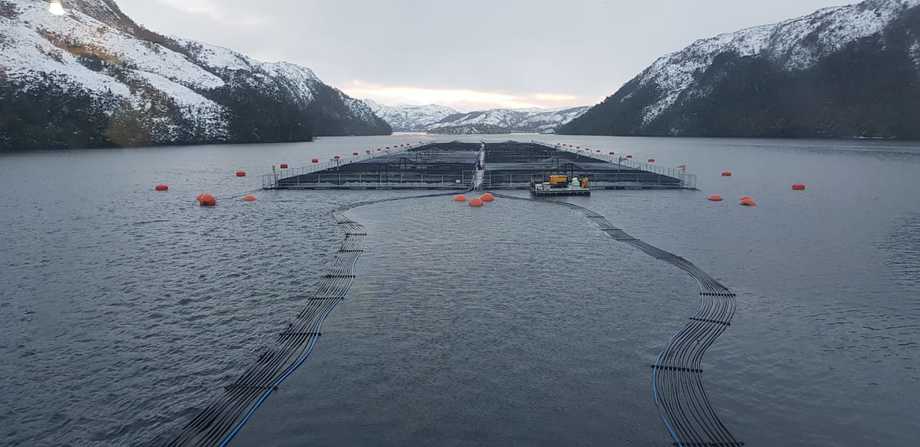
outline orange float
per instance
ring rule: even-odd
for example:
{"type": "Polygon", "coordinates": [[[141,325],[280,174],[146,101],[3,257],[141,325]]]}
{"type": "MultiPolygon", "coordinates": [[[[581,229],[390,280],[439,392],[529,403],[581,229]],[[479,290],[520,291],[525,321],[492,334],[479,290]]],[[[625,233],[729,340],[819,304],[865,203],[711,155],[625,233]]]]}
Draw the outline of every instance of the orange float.
{"type": "Polygon", "coordinates": [[[648,159],[648,163],[654,163],[657,161],[654,159],[648,159]]]}
{"type": "Polygon", "coordinates": [[[246,172],[242,170],[239,170],[235,172],[236,177],[246,177],[246,172]]]}
{"type": "Polygon", "coordinates": [[[750,197],[746,196],[741,199],[741,200],[739,204],[742,206],[751,207],[756,207],[757,205],[755,201],[750,197]]]}
{"type": "Polygon", "coordinates": [[[313,160],[312,158],[312,163],[315,164],[321,163],[320,162],[320,160],[315,158],[313,160]]]}
{"type": "Polygon", "coordinates": [[[155,191],[160,192],[165,192],[169,190],[169,189],[168,185],[162,184],[160,184],[155,187],[155,191]]]}
{"type": "Polygon", "coordinates": [[[465,202],[466,200],[466,199],[465,195],[461,195],[463,194],[454,196],[453,200],[456,202],[465,202]]]}
{"type": "Polygon", "coordinates": [[[480,197],[480,200],[487,203],[490,202],[494,202],[496,197],[492,194],[487,192],[480,197]]]}
{"type": "Polygon", "coordinates": [[[485,204],[484,203],[481,199],[474,199],[469,202],[469,206],[472,207],[477,207],[475,208],[481,207],[485,204]]]}
{"type": "Polygon", "coordinates": [[[733,175],[734,174],[730,171],[723,171],[721,174],[722,177],[732,177],[733,175]]]}
{"type": "Polygon", "coordinates": [[[250,194],[242,197],[242,200],[246,202],[253,202],[257,201],[257,197],[254,195],[250,194]]]}
{"type": "Polygon", "coordinates": [[[281,165],[280,163],[280,168],[283,169],[288,169],[289,167],[290,166],[286,163],[282,163],[281,165]]]}
{"type": "Polygon", "coordinates": [[[217,205],[217,200],[213,195],[205,193],[206,194],[200,194],[197,198],[197,202],[198,200],[200,206],[205,207],[213,207],[217,205]]]}
{"type": "Polygon", "coordinates": [[[723,199],[721,195],[711,195],[707,197],[708,200],[714,202],[719,202],[723,201],[723,199]]]}
{"type": "Polygon", "coordinates": [[[798,183],[792,185],[792,190],[797,191],[805,191],[806,189],[806,185],[804,184],[798,183]]]}

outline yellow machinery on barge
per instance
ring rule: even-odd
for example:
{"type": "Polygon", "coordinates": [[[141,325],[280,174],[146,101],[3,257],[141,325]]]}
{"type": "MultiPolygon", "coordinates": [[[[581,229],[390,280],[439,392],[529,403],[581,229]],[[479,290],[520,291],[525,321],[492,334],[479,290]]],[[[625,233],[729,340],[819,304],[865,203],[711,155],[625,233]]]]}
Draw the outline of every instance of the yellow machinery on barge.
{"type": "Polygon", "coordinates": [[[533,196],[588,196],[591,194],[590,185],[590,181],[588,177],[578,177],[574,175],[549,175],[538,180],[532,179],[530,189],[533,196]]]}

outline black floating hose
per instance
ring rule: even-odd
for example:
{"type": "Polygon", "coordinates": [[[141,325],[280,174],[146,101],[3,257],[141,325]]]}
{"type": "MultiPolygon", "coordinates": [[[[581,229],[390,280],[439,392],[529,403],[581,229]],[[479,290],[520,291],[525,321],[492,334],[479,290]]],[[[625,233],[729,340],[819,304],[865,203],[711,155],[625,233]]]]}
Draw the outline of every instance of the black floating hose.
{"type": "Polygon", "coordinates": [[[570,203],[546,199],[535,199],[496,194],[499,198],[544,203],[566,207],[580,212],[615,240],[626,243],[655,258],[673,265],[685,271],[699,283],[700,308],[682,330],[675,334],[652,366],[651,382],[652,396],[664,425],[678,447],[699,446],[743,446],[743,442],[738,441],[720,420],[703,387],[701,366],[703,355],[715,341],[730,325],[735,312],[735,295],[727,288],[688,260],[651,245],[615,227],[603,216],[584,207],[570,203]]]}
{"type": "Polygon", "coordinates": [[[348,218],[344,213],[359,207],[389,202],[453,195],[457,192],[450,192],[391,198],[353,203],[336,209],[333,215],[344,236],[333,262],[322,277],[314,292],[306,296],[306,306],[276,339],[274,345],[263,349],[254,364],[249,367],[237,381],[222,388],[214,400],[184,427],[180,433],[167,446],[226,446],[234,439],[272,393],[305,362],[313,350],[321,335],[322,324],[339,302],[344,300],[356,278],[354,272],[358,259],[364,251],[363,247],[366,231],[361,224],[348,218]]]}

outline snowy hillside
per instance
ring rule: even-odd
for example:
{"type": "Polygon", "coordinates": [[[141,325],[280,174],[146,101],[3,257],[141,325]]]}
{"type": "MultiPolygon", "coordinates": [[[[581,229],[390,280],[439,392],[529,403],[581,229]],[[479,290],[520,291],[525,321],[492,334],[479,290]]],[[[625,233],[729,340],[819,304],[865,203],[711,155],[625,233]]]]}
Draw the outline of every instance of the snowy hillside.
{"type": "Polygon", "coordinates": [[[445,106],[435,105],[416,106],[412,105],[389,106],[378,104],[370,100],[364,101],[396,131],[407,132],[424,132],[444,134],[475,134],[520,132],[533,133],[551,133],[558,127],[574,119],[587,111],[589,107],[580,107],[561,109],[497,109],[464,113],[445,106]]]}
{"type": "Polygon", "coordinates": [[[426,127],[425,130],[431,133],[448,134],[473,134],[518,132],[533,133],[552,133],[559,126],[569,122],[587,111],[589,107],[577,107],[558,110],[552,110],[530,109],[526,110],[508,109],[498,109],[465,113],[456,113],[426,127]]]}
{"type": "Polygon", "coordinates": [[[391,125],[394,131],[403,132],[418,132],[425,131],[427,127],[449,116],[459,112],[451,108],[437,105],[408,105],[388,106],[376,103],[370,100],[364,100],[379,117],[391,125]]]}
{"type": "Polygon", "coordinates": [[[677,135],[753,135],[794,136],[799,134],[818,136],[843,136],[839,132],[875,133],[873,129],[860,129],[851,125],[865,118],[853,116],[831,118],[833,110],[817,110],[820,101],[831,101],[839,112],[844,107],[867,107],[871,98],[857,98],[859,91],[884,90],[879,82],[894,82],[886,88],[915,85],[920,64],[920,33],[917,10],[920,0],[870,0],[854,5],[822,9],[808,16],[703,39],[678,52],[661,57],[607,100],[561,130],[566,133],[677,135]],[[879,68],[876,74],[849,80],[850,87],[840,82],[840,74],[863,75],[859,70],[870,69],[873,64],[879,68]],[[825,122],[819,129],[807,121],[818,112],[825,122]],[[893,68],[902,67],[914,74],[903,79],[893,68]],[[718,121],[725,120],[740,124],[741,118],[751,122],[743,128],[718,121]],[[830,122],[841,118],[848,122],[830,122]],[[807,110],[800,116],[796,110],[807,110]]]}
{"type": "Polygon", "coordinates": [[[50,15],[47,0],[0,0],[0,96],[4,117],[0,123],[0,149],[88,147],[157,144],[288,141],[309,139],[316,135],[371,134],[389,133],[390,128],[365,105],[322,83],[310,69],[287,63],[262,63],[227,49],[182,39],[165,37],[145,29],[123,14],[113,0],[67,0],[65,16],[50,15]]]}

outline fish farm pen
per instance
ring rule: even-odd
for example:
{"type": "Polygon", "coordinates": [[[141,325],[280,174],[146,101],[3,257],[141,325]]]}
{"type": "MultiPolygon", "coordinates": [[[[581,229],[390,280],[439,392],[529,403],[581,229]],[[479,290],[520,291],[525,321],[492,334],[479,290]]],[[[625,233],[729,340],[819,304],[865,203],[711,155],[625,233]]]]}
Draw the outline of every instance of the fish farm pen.
{"type": "Polygon", "coordinates": [[[604,155],[568,145],[552,145],[535,141],[527,142],[510,141],[499,143],[463,143],[459,142],[433,143],[410,147],[399,147],[379,152],[354,153],[350,159],[338,157],[322,164],[314,158],[314,166],[296,169],[280,169],[262,177],[262,188],[267,189],[438,189],[448,190],[469,189],[528,189],[533,182],[542,181],[547,175],[558,173],[588,178],[593,190],[618,189],[696,189],[696,177],[682,169],[660,167],[609,154],[604,155]]]}

